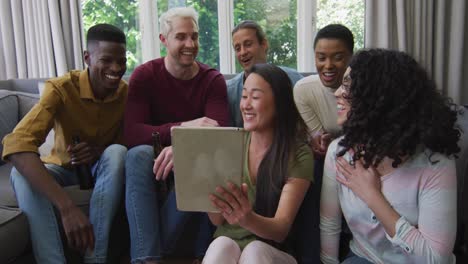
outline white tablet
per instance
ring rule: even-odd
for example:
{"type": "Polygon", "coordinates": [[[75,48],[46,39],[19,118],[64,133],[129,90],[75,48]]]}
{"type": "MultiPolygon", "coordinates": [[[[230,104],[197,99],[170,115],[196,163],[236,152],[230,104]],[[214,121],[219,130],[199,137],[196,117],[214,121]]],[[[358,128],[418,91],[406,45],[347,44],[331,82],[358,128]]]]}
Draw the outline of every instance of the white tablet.
{"type": "Polygon", "coordinates": [[[172,130],[172,141],[174,160],[174,173],[177,208],[182,211],[216,212],[209,199],[209,194],[214,193],[216,186],[225,186],[228,180],[240,186],[241,182],[244,162],[245,146],[245,138],[246,134],[244,130],[240,128],[228,127],[174,127],[172,130]]]}

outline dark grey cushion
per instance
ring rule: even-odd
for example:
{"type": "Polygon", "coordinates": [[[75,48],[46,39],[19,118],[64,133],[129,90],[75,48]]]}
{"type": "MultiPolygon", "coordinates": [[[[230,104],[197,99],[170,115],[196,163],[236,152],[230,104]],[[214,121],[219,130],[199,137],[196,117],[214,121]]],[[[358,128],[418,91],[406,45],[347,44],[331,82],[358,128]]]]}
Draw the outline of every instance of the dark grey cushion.
{"type": "Polygon", "coordinates": [[[12,166],[10,162],[6,164],[0,166],[0,206],[18,207],[15,195],[12,187],[10,181],[10,174],[12,166]]]}
{"type": "Polygon", "coordinates": [[[23,254],[27,248],[29,241],[29,232],[28,223],[26,217],[19,209],[15,208],[11,208],[0,206],[0,241],[2,241],[0,244],[0,263],[8,263],[15,258],[23,254]]]}
{"type": "MultiPolygon", "coordinates": [[[[18,105],[18,101],[17,96],[7,91],[0,90],[0,142],[3,140],[4,136],[12,131],[16,125],[19,119],[18,105]]],[[[3,150],[3,144],[0,144],[0,156],[3,150]]],[[[0,165],[5,163],[0,160],[0,165]]]]}
{"type": "Polygon", "coordinates": [[[19,92],[15,92],[16,97],[17,95],[19,106],[19,119],[23,118],[31,109],[38,101],[40,96],[37,94],[19,92]]]}

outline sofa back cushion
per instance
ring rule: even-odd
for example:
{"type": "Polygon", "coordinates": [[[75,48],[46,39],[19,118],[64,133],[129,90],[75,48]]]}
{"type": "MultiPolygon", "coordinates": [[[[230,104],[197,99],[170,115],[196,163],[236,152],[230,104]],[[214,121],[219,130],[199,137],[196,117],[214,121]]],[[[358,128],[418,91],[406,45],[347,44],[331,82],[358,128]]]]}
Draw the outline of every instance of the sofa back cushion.
{"type": "MultiPolygon", "coordinates": [[[[40,94],[35,94],[20,92],[15,92],[18,98],[19,108],[19,118],[18,122],[25,116],[38,101],[40,96],[40,94]]],[[[39,152],[41,156],[45,156],[50,154],[52,148],[54,143],[54,136],[55,134],[53,129],[52,129],[47,136],[45,141],[39,148],[39,152]]]]}
{"type": "MultiPolygon", "coordinates": [[[[8,134],[13,130],[17,123],[19,119],[18,102],[18,98],[12,93],[8,91],[0,90],[0,141],[3,140],[4,136],[8,134]]],[[[0,156],[3,150],[3,144],[0,144],[0,156]]],[[[4,162],[0,160],[0,165],[4,163],[4,162]]]]}
{"type": "MultiPolygon", "coordinates": [[[[4,90],[0,90],[0,143],[2,139],[3,141],[4,136],[12,132],[17,124],[29,111],[37,102],[39,98],[39,94],[35,94],[20,92],[4,90]]],[[[3,144],[0,144],[0,156],[3,150],[3,144]]],[[[0,160],[0,165],[5,163],[0,160]]],[[[44,148],[45,151],[49,148],[44,148]]],[[[52,138],[53,141],[53,135],[52,138]]]]}
{"type": "Polygon", "coordinates": [[[32,79],[10,79],[11,84],[11,90],[13,90],[19,92],[29,93],[36,94],[38,93],[37,86],[38,82],[43,82],[47,80],[49,78],[36,78],[32,79]]]}
{"type": "Polygon", "coordinates": [[[22,92],[14,92],[18,99],[19,113],[19,120],[21,120],[31,109],[38,101],[39,99],[39,94],[35,94],[22,92]]]}

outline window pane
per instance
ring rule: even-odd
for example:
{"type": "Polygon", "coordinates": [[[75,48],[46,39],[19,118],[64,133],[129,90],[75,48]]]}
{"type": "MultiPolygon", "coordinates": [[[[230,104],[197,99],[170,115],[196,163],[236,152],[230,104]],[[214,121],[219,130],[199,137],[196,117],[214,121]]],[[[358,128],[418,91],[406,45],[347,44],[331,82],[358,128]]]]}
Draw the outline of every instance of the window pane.
{"type": "Polygon", "coordinates": [[[355,51],[364,47],[364,23],[365,5],[364,0],[319,0],[317,7],[317,31],[328,24],[335,23],[343,24],[351,30],[354,36],[355,44],[355,51]]]}
{"type": "MultiPolygon", "coordinates": [[[[218,31],[218,23],[217,0],[158,0],[157,7],[158,5],[158,12],[159,16],[170,8],[181,6],[191,6],[199,13],[199,41],[200,45],[197,60],[219,70],[219,45],[218,40],[219,36],[218,31]]],[[[161,56],[167,55],[164,45],[161,45],[161,56]]]]}
{"type": "Polygon", "coordinates": [[[82,0],[83,23],[85,32],[92,26],[101,23],[105,23],[113,25],[123,30],[126,35],[127,47],[127,70],[126,75],[130,75],[133,71],[135,67],[141,64],[141,53],[140,42],[141,36],[138,24],[138,0],[82,0]]]}
{"type": "MultiPolygon", "coordinates": [[[[293,68],[297,68],[297,47],[296,43],[297,37],[297,16],[296,12],[297,8],[297,0],[271,0],[267,1],[263,0],[234,0],[234,26],[245,20],[253,20],[260,24],[265,31],[269,43],[268,62],[278,65],[287,66],[293,68]]],[[[236,71],[241,71],[240,66],[236,63],[236,71]]]]}

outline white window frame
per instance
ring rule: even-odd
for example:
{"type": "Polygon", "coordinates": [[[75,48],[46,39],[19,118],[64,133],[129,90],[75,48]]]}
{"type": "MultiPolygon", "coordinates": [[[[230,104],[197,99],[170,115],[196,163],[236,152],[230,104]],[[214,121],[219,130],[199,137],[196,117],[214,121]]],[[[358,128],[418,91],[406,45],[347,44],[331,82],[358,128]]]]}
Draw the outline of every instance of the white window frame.
{"type": "Polygon", "coordinates": [[[316,72],[315,62],[314,64],[315,58],[313,46],[313,42],[316,34],[317,12],[317,0],[297,0],[297,67],[299,72],[316,72]]]}
{"type": "Polygon", "coordinates": [[[141,45],[142,63],[144,63],[155,58],[160,58],[159,22],[157,4],[157,0],[139,0],[139,23],[141,35],[141,45]]]}
{"type": "Polygon", "coordinates": [[[219,36],[220,68],[220,72],[225,73],[235,73],[235,54],[232,47],[232,35],[231,33],[234,28],[234,0],[218,0],[218,28],[219,36]]]}

